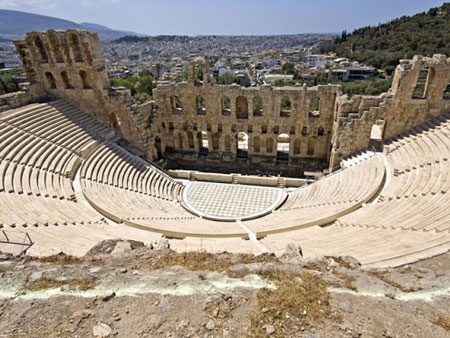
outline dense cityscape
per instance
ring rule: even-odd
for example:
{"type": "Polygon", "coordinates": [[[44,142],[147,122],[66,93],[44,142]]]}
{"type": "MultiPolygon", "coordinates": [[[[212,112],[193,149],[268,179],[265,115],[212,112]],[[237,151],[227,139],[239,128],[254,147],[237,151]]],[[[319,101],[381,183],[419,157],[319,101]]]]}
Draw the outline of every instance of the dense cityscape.
{"type": "MultiPolygon", "coordinates": [[[[263,84],[282,85],[292,85],[298,82],[310,81],[309,85],[317,84],[317,79],[343,81],[362,80],[374,74],[375,69],[344,58],[339,58],[332,54],[325,53],[326,49],[337,36],[330,34],[300,34],[296,35],[248,36],[163,36],[149,37],[127,36],[113,40],[103,40],[102,45],[109,77],[123,80],[132,76],[137,76],[144,70],[150,70],[153,78],[161,81],[184,80],[187,76],[187,64],[198,56],[206,57],[211,68],[214,82],[225,84],[237,83],[242,86],[254,86],[263,84]]],[[[8,69],[21,67],[13,43],[6,39],[0,41],[0,68],[8,69]]]]}

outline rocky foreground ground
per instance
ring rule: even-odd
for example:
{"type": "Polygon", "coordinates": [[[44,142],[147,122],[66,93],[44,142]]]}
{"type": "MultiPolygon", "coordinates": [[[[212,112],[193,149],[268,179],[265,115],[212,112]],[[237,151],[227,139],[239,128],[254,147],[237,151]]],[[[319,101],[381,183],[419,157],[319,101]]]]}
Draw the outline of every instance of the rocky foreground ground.
{"type": "Polygon", "coordinates": [[[283,257],[239,255],[225,253],[213,255],[205,252],[177,253],[169,249],[166,241],[161,241],[150,248],[137,241],[109,240],[98,244],[84,257],[78,258],[61,254],[45,258],[25,257],[16,258],[7,254],[0,254],[0,337],[276,337],[450,337],[450,253],[411,265],[390,269],[364,269],[352,257],[325,257],[313,260],[303,260],[294,244],[289,244],[283,257]]]}

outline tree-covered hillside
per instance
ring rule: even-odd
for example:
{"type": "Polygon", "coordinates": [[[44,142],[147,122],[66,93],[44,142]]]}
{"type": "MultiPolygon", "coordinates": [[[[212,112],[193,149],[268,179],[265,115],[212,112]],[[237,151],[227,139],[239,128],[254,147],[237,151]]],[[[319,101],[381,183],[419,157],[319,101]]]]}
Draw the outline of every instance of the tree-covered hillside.
{"type": "Polygon", "coordinates": [[[386,70],[389,74],[392,73],[398,63],[398,59],[411,58],[415,55],[422,55],[431,56],[438,53],[450,56],[450,3],[444,3],[441,7],[433,8],[427,12],[420,13],[411,17],[405,16],[387,23],[379,25],[375,27],[364,27],[356,30],[350,34],[343,32],[341,37],[337,38],[334,44],[330,47],[330,51],[336,52],[338,56],[346,57],[386,70]]]}

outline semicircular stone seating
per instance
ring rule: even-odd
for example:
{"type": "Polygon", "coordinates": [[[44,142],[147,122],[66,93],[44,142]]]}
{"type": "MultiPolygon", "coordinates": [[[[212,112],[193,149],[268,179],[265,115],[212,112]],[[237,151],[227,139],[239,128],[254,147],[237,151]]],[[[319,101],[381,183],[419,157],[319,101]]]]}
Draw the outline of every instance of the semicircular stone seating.
{"type": "Polygon", "coordinates": [[[238,237],[247,238],[249,234],[234,222],[221,223],[208,220],[195,216],[184,208],[181,203],[184,186],[174,180],[167,174],[115,144],[109,143],[103,143],[96,148],[82,165],[81,172],[81,184],[84,195],[91,205],[102,214],[118,223],[122,223],[137,228],[157,232],[173,238],[198,237],[238,237]]]}
{"type": "Polygon", "coordinates": [[[132,154],[113,142],[114,133],[62,99],[48,103],[34,104],[0,113],[0,229],[25,228],[37,242],[31,251],[36,254],[54,253],[62,249],[74,254],[82,254],[99,240],[120,237],[149,241],[157,240],[162,235],[172,238],[173,247],[182,250],[206,248],[215,252],[221,248],[236,252],[261,252],[265,250],[280,253],[284,250],[287,242],[298,241],[307,256],[323,254],[342,254],[353,255],[363,263],[375,266],[399,265],[442,252],[450,247],[450,200],[449,196],[450,116],[444,116],[386,143],[384,153],[376,153],[347,160],[350,165],[313,183],[290,192],[284,204],[265,217],[239,222],[218,222],[199,217],[191,213],[184,207],[182,199],[183,186],[157,167],[132,154]]]}
{"type": "Polygon", "coordinates": [[[374,228],[412,230],[442,232],[448,233],[450,229],[450,197],[448,193],[450,185],[450,165],[448,160],[450,156],[450,123],[444,118],[440,118],[424,125],[421,129],[417,129],[405,136],[393,140],[385,146],[387,159],[390,169],[389,182],[381,192],[378,202],[364,207],[351,214],[338,219],[337,224],[344,226],[360,226],[374,228]],[[388,217],[379,217],[379,215],[388,215],[388,217]]]}
{"type": "Polygon", "coordinates": [[[109,130],[96,123],[93,119],[62,100],[58,100],[50,103],[34,104],[0,114],[0,227],[19,227],[77,224],[95,224],[103,222],[103,217],[88,207],[76,202],[72,181],[73,177],[83,158],[97,143],[99,139],[107,138],[112,134],[109,130]]]}
{"type": "Polygon", "coordinates": [[[386,168],[387,168],[386,181],[378,197],[373,203],[363,204],[361,208],[340,217],[328,227],[317,227],[268,236],[261,242],[271,250],[277,252],[283,251],[287,240],[299,241],[303,249],[311,254],[334,255],[345,254],[355,256],[364,264],[375,266],[398,266],[446,252],[450,249],[450,197],[448,193],[450,184],[450,166],[448,161],[450,154],[450,116],[447,115],[434,120],[386,143],[384,147],[386,168]]]}
{"type": "Polygon", "coordinates": [[[257,237],[261,238],[274,233],[290,231],[316,225],[322,225],[330,223],[339,217],[355,210],[365,203],[369,201],[376,195],[383,183],[385,171],[384,163],[381,155],[375,155],[374,157],[367,159],[348,168],[327,176],[313,183],[303,187],[290,194],[288,201],[277,211],[261,219],[248,221],[244,224],[255,233],[257,237]]]}

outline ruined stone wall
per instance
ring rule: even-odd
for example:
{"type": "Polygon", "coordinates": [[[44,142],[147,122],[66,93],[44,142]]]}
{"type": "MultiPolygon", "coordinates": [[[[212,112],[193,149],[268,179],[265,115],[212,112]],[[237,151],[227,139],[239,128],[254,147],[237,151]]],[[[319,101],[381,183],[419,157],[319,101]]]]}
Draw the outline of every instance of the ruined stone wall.
{"type": "Polygon", "coordinates": [[[264,86],[245,88],[235,85],[226,86],[212,84],[209,76],[209,72],[203,60],[197,60],[191,64],[190,78],[188,82],[161,85],[154,91],[158,112],[157,118],[154,122],[159,132],[158,149],[160,156],[189,161],[197,161],[200,157],[210,164],[214,162],[221,163],[234,162],[238,159],[249,165],[271,168],[304,169],[314,160],[328,162],[335,106],[340,86],[329,85],[309,88],[305,86],[279,87],[264,86]],[[288,154],[277,152],[277,138],[281,135],[288,138],[289,146],[288,154]],[[248,151],[239,149],[238,140],[238,133],[248,134],[248,151]],[[203,71],[203,81],[194,78],[195,66],[203,71]],[[317,111],[311,111],[311,100],[320,99],[317,111]],[[281,100],[290,101],[290,109],[281,110],[281,100]],[[203,147],[202,131],[206,135],[208,148],[203,147]],[[262,109],[256,109],[255,104],[262,99],[262,109]]]}
{"type": "Polygon", "coordinates": [[[450,112],[450,59],[438,54],[432,58],[416,57],[412,60],[402,60],[397,68],[390,91],[379,96],[356,96],[350,99],[341,93],[340,86],[332,85],[308,88],[304,86],[278,87],[264,86],[245,88],[235,85],[226,86],[213,84],[207,64],[204,59],[197,59],[190,63],[190,77],[188,82],[160,84],[154,91],[154,100],[138,106],[126,89],[110,87],[97,33],[80,30],[50,31],[32,32],[14,43],[31,83],[28,92],[13,95],[0,101],[0,106],[13,107],[46,98],[63,98],[118,132],[134,151],[149,160],[163,158],[191,169],[210,167],[227,170],[253,168],[302,176],[304,170],[320,169],[329,166],[332,170],[338,167],[341,159],[372,145],[405,132],[437,116],[450,112]],[[241,138],[244,132],[248,137],[248,144],[244,146],[241,138]],[[279,143],[285,146],[278,150],[279,143]]]}
{"type": "Polygon", "coordinates": [[[356,96],[349,100],[345,95],[338,99],[336,119],[334,123],[332,143],[333,147],[330,162],[330,168],[335,168],[339,166],[340,160],[371,145],[373,138],[372,132],[375,125],[382,126],[382,140],[386,140],[399,135],[431,119],[446,113],[450,112],[450,60],[442,55],[436,55],[432,58],[417,56],[412,60],[402,60],[397,67],[394,77],[392,87],[389,92],[376,97],[372,96],[356,96]]]}
{"type": "Polygon", "coordinates": [[[82,110],[91,114],[98,120],[106,125],[111,126],[109,115],[103,110],[108,98],[109,83],[100,44],[97,33],[73,29],[64,31],[60,30],[50,30],[42,32],[29,32],[24,38],[14,42],[20,58],[32,84],[38,86],[49,97],[62,98],[74,104],[82,110]]]}

